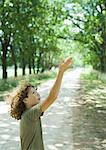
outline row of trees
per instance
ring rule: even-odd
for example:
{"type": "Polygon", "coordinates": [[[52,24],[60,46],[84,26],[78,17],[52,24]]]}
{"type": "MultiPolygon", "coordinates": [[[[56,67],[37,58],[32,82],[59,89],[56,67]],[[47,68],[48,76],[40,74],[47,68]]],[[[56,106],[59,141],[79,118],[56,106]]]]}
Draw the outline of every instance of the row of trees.
{"type": "MultiPolygon", "coordinates": [[[[73,37],[71,36],[72,39],[76,41],[79,41],[82,46],[83,44],[83,49],[81,49],[81,53],[83,54],[85,63],[88,63],[93,65],[93,68],[98,70],[102,72],[106,72],[106,1],[104,0],[84,0],[86,1],[73,0],[72,2],[71,0],[70,6],[68,3],[67,15],[67,19],[71,21],[76,28],[79,29],[78,32],[75,33],[73,37]]],[[[68,2],[70,2],[69,0],[68,2]]]]}
{"type": "Polygon", "coordinates": [[[91,64],[94,68],[100,70],[98,71],[106,72],[106,4],[105,0],[86,0],[82,1],[76,0],[53,0],[55,1],[47,0],[35,0],[37,1],[31,0],[1,0],[0,3],[0,56],[1,60],[0,64],[2,65],[3,74],[3,78],[7,78],[7,66],[14,66],[14,76],[17,76],[17,71],[18,67],[22,67],[22,74],[25,75],[25,68],[28,67],[29,69],[29,74],[33,69],[33,73],[37,72],[42,72],[47,69],[50,69],[56,62],[57,58],[59,58],[61,54],[64,55],[69,55],[73,53],[77,54],[78,53],[83,56],[84,63],[91,64]],[[65,47],[65,50],[62,49],[64,43],[59,41],[64,39],[64,41],[68,41],[69,45],[65,47]],[[62,43],[61,46],[57,46],[58,42],[62,43]],[[74,48],[71,47],[74,45],[74,48]]]}
{"type": "Polygon", "coordinates": [[[3,71],[3,78],[7,78],[7,66],[15,65],[14,66],[14,76],[17,76],[17,69],[18,67],[22,67],[22,74],[25,75],[25,69],[27,65],[29,67],[29,71],[30,75],[33,67],[33,72],[42,72],[46,69],[48,68],[50,69],[55,61],[56,58],[60,53],[61,52],[57,46],[57,41],[59,37],[63,31],[61,30],[61,26],[63,23],[64,17],[63,2],[43,0],[36,0],[38,1],[30,0],[7,0],[4,0],[0,1],[0,51],[1,63],[3,71]]]}

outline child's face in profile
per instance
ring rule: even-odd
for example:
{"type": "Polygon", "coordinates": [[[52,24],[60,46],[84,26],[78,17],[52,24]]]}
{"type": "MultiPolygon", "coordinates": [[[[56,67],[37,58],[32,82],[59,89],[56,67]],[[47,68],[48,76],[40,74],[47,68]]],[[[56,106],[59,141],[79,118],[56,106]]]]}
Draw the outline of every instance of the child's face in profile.
{"type": "Polygon", "coordinates": [[[28,94],[28,98],[25,99],[27,100],[23,101],[26,103],[27,107],[29,107],[29,108],[39,103],[40,101],[40,97],[39,93],[38,93],[36,88],[32,87],[30,87],[29,90],[28,94]]]}

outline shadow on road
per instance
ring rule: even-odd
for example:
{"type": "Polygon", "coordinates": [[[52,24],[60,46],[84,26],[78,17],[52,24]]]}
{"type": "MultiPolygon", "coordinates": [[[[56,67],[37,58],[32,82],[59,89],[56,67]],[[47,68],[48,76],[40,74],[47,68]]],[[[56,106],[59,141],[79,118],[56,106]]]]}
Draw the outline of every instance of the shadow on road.
{"type": "Polygon", "coordinates": [[[73,138],[74,150],[106,150],[106,116],[106,111],[104,110],[101,111],[101,110],[93,108],[89,108],[85,106],[79,106],[81,107],[73,108],[73,138]]]}

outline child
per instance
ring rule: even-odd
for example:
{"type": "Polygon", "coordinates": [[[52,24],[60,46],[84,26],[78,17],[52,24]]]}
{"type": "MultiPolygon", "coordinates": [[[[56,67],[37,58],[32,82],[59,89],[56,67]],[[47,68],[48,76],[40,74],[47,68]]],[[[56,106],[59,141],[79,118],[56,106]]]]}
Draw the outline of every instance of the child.
{"type": "Polygon", "coordinates": [[[44,115],[43,114],[47,109],[56,99],[58,95],[64,72],[68,69],[70,64],[72,64],[72,60],[71,58],[67,58],[64,62],[61,63],[59,67],[59,71],[55,82],[47,98],[42,102],[40,102],[40,96],[38,93],[36,88],[30,84],[26,82],[27,83],[20,87],[15,96],[11,97],[10,102],[11,102],[11,106],[10,113],[12,117],[18,120],[20,120],[20,134],[21,146],[21,150],[44,150],[43,140],[42,135],[42,129],[40,116],[44,115]]]}

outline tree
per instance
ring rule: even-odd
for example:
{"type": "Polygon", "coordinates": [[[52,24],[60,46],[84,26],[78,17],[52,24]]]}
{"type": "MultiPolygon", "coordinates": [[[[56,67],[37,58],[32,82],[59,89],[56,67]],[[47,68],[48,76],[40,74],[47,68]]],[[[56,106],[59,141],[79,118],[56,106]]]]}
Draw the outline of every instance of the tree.
{"type": "MultiPolygon", "coordinates": [[[[92,59],[89,59],[90,63],[92,63],[93,67],[103,72],[106,72],[106,2],[103,0],[95,0],[90,1],[86,1],[81,3],[82,2],[76,1],[78,2],[73,4],[72,12],[70,13],[69,9],[67,12],[67,16],[69,16],[72,22],[75,27],[79,28],[79,32],[75,34],[74,39],[75,40],[77,40],[84,44],[84,50],[87,50],[89,54],[91,57],[90,58],[92,59]],[[91,60],[95,58],[95,62],[91,60]],[[91,52],[89,53],[89,49],[91,52]],[[92,57],[94,55],[96,56],[92,57]],[[96,60],[96,65],[95,63],[96,60]]],[[[75,2],[74,0],[73,2],[75,2]]],[[[83,52],[84,54],[84,51],[83,52]]]]}
{"type": "MultiPolygon", "coordinates": [[[[42,71],[43,71],[48,68],[47,67],[45,58],[47,58],[47,56],[50,56],[54,55],[54,52],[58,53],[58,52],[62,53],[61,52],[57,47],[57,42],[60,29],[64,19],[63,2],[44,0],[39,1],[39,0],[35,2],[31,0],[27,1],[15,0],[14,2],[13,0],[9,1],[3,0],[5,1],[1,1],[0,6],[0,15],[1,19],[0,30],[0,37],[1,53],[3,73],[3,78],[7,78],[7,69],[8,64],[11,65],[14,65],[14,75],[17,76],[17,70],[18,66],[22,67],[22,75],[25,75],[25,69],[28,65],[29,69],[29,74],[31,74],[31,68],[33,68],[34,73],[37,69],[37,72],[42,71]],[[41,61],[44,60],[44,62],[41,61]],[[56,50],[53,49],[55,48],[56,50]]],[[[49,58],[47,63],[52,64],[52,57],[49,58]]]]}

